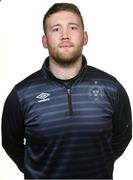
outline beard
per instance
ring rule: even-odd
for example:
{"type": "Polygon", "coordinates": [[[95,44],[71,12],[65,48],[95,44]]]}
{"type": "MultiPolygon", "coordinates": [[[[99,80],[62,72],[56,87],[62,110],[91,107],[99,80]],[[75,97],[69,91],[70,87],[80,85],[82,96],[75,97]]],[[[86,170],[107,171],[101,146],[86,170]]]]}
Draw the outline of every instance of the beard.
{"type": "Polygon", "coordinates": [[[74,47],[73,45],[72,47],[67,49],[68,48],[49,48],[49,54],[51,58],[59,64],[62,65],[70,65],[76,62],[76,60],[77,62],[80,56],[81,58],[83,46],[81,43],[81,45],[74,47]]]}

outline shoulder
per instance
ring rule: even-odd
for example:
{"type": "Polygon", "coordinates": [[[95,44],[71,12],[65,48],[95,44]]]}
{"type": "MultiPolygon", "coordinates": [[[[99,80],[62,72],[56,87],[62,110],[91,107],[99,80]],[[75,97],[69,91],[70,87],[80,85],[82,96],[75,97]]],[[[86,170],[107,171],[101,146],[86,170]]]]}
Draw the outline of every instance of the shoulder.
{"type": "Polygon", "coordinates": [[[124,102],[129,102],[129,98],[126,90],[122,84],[117,79],[117,78],[112,75],[101,70],[91,66],[87,66],[87,68],[86,79],[89,84],[89,85],[91,88],[91,90],[95,89],[100,91],[105,94],[110,99],[112,99],[112,97],[115,101],[123,103],[124,102]]]}
{"type": "Polygon", "coordinates": [[[41,70],[39,70],[33,73],[27,77],[23,79],[23,80],[16,84],[15,86],[17,89],[21,89],[30,87],[30,86],[38,84],[41,80],[42,82],[42,77],[41,70]]]}
{"type": "Polygon", "coordinates": [[[118,93],[119,91],[124,90],[125,90],[121,83],[118,81],[116,77],[102,70],[91,66],[87,66],[86,77],[88,80],[92,82],[92,84],[98,85],[102,85],[100,86],[104,87],[104,89],[118,93]]]}
{"type": "Polygon", "coordinates": [[[106,80],[117,81],[115,77],[112,75],[102,70],[92,66],[87,66],[87,74],[92,77],[94,78],[105,79],[106,80]]]}

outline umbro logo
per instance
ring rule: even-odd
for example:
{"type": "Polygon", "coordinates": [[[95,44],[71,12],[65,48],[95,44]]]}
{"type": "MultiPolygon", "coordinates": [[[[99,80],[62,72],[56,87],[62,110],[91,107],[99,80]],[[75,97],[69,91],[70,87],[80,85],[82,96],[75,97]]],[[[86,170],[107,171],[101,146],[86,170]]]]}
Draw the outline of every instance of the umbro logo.
{"type": "Polygon", "coordinates": [[[42,93],[37,96],[36,97],[38,100],[38,102],[45,102],[50,100],[49,96],[51,95],[48,93],[42,93]]]}

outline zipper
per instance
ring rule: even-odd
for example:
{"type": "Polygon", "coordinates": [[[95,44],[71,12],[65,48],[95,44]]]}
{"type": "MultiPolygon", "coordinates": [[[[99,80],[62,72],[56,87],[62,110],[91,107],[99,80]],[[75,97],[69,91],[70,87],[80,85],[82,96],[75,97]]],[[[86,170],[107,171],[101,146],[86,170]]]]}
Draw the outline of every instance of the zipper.
{"type": "Polygon", "coordinates": [[[68,101],[68,105],[69,115],[72,116],[73,114],[72,102],[71,97],[71,88],[67,88],[67,93],[68,101]]]}

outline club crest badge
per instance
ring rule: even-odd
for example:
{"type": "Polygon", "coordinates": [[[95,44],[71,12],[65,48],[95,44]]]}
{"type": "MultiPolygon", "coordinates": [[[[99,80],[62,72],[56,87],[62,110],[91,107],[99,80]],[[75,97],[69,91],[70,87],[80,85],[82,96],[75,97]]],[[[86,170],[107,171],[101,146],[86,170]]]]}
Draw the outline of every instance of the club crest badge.
{"type": "Polygon", "coordinates": [[[92,100],[97,101],[98,100],[102,100],[104,96],[103,90],[101,86],[96,83],[94,85],[90,85],[88,92],[88,95],[91,101],[92,100]]]}

